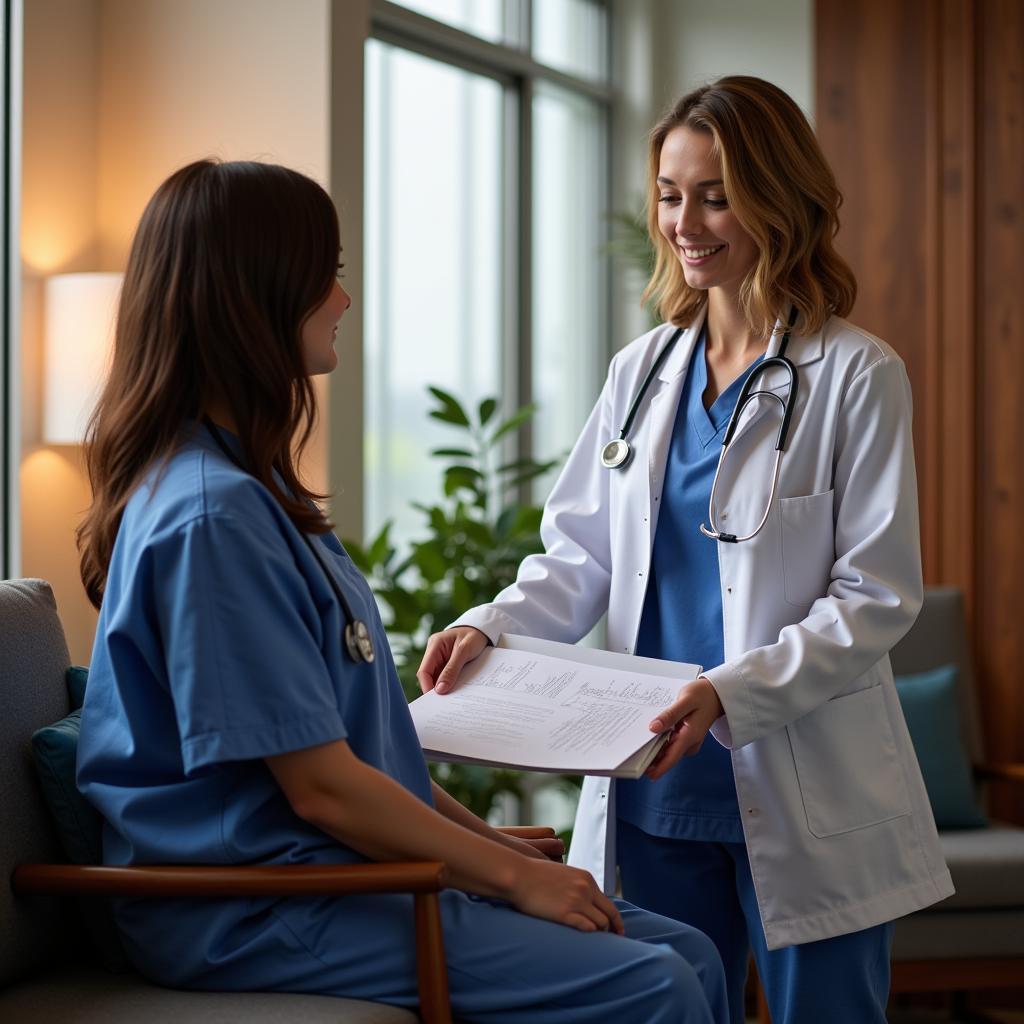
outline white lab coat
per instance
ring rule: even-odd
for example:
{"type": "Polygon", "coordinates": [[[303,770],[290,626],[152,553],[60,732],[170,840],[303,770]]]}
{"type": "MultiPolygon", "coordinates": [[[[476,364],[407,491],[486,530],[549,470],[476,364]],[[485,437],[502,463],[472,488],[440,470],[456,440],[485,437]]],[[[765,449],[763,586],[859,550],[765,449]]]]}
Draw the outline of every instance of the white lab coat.
{"type": "MultiPolygon", "coordinates": [[[[954,892],[896,692],[887,653],[914,623],[922,597],[910,389],[903,363],[888,345],[834,316],[817,335],[791,337],[787,353],[798,369],[798,395],[774,505],[762,533],[744,544],[719,543],[725,663],[706,669],[726,712],[712,727],[712,737],[730,749],[748,855],[769,950],[860,930],[935,903],[954,892]]],[[[633,653],[640,622],[672,430],[689,360],[702,323],[685,330],[649,388],[631,431],[632,458],[625,468],[606,470],[599,462],[601,447],[618,434],[635,393],[674,327],[662,325],[634,341],[613,358],[604,389],[547,502],[541,530],[545,553],[524,559],[516,581],[489,604],[472,609],[457,621],[479,628],[495,642],[502,631],[575,643],[607,612],[607,649],[633,653]]],[[[777,402],[760,398],[746,408],[721,473],[717,503],[719,528],[741,535],[757,524],[767,498],[780,416],[777,402]]],[[[584,784],[568,862],[589,869],[608,893],[615,886],[614,790],[607,779],[587,778],[584,784]]],[[[786,375],[776,368],[761,383],[784,396],[786,375]]]]}

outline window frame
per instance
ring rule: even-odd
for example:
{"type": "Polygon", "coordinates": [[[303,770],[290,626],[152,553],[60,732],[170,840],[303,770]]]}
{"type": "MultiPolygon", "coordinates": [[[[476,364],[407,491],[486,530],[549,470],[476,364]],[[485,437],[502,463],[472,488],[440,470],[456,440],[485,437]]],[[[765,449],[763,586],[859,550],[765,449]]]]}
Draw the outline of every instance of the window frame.
{"type": "Polygon", "coordinates": [[[4,0],[0,17],[0,58],[3,64],[0,74],[0,235],[3,248],[0,257],[0,579],[12,578],[20,571],[20,541],[17,467],[20,455],[20,405],[15,384],[20,372],[20,357],[14,341],[20,334],[18,327],[17,277],[20,257],[17,228],[20,220],[18,205],[19,188],[18,161],[20,130],[20,104],[21,6],[19,0],[4,0]]]}
{"type": "MultiPolygon", "coordinates": [[[[495,43],[388,0],[370,0],[367,37],[496,81],[503,90],[505,109],[504,161],[502,179],[504,222],[502,257],[502,307],[500,315],[502,401],[512,408],[530,404],[533,398],[533,295],[532,276],[533,240],[533,100],[538,83],[546,84],[595,102],[601,109],[602,130],[598,143],[604,167],[611,168],[611,132],[615,97],[611,82],[613,62],[610,2],[606,0],[591,0],[605,12],[606,64],[604,81],[598,82],[542,64],[532,58],[531,0],[506,0],[506,42],[495,43]]],[[[612,296],[610,259],[605,254],[601,261],[598,284],[604,298],[597,343],[604,364],[611,351],[612,296]]],[[[507,439],[512,458],[548,454],[535,452],[530,422],[507,439]]],[[[612,174],[606,170],[600,189],[603,216],[612,210],[612,174]]],[[[529,482],[521,486],[520,501],[532,501],[529,482]]],[[[610,223],[606,218],[600,237],[605,244],[610,236],[610,223]]],[[[595,399],[602,382],[593,380],[595,399]]]]}

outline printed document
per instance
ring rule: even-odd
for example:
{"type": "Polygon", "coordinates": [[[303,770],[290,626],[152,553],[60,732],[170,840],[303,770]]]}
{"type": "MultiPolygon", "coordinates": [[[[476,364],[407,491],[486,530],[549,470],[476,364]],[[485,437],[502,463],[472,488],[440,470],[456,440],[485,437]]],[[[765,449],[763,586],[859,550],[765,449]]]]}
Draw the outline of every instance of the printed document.
{"type": "Polygon", "coordinates": [[[530,638],[503,636],[497,647],[489,648],[463,669],[455,689],[442,697],[431,691],[413,701],[409,709],[428,760],[465,762],[535,771],[640,778],[668,736],[652,734],[647,726],[656,713],[673,703],[682,684],[699,676],[700,666],[621,655],[530,638]]]}

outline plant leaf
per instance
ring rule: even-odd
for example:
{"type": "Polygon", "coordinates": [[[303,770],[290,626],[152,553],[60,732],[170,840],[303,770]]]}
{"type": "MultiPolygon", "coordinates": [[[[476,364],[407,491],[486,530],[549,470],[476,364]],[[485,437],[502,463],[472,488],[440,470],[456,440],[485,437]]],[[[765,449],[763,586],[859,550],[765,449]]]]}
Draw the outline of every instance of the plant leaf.
{"type": "Polygon", "coordinates": [[[480,402],[478,411],[479,421],[481,427],[486,425],[493,415],[497,407],[498,403],[494,397],[489,397],[480,402]]]}
{"type": "Polygon", "coordinates": [[[431,455],[435,457],[470,458],[476,458],[475,453],[467,449],[455,448],[440,448],[431,450],[431,455]]]}
{"type": "Polygon", "coordinates": [[[470,421],[461,404],[450,394],[435,386],[428,386],[428,390],[441,403],[442,409],[433,411],[429,414],[435,418],[462,426],[470,427],[470,421]]]}
{"type": "Polygon", "coordinates": [[[489,443],[492,444],[509,432],[516,429],[533,416],[537,408],[536,404],[532,403],[520,408],[501,424],[490,438],[489,443]]]}

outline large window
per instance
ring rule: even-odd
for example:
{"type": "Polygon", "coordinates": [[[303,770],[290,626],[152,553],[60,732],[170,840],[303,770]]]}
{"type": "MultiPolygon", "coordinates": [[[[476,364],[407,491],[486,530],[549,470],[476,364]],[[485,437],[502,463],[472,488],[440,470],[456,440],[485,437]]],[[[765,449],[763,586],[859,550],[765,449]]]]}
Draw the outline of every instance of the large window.
{"type": "MultiPolygon", "coordinates": [[[[440,476],[428,453],[451,440],[444,426],[429,421],[427,384],[438,385],[473,405],[494,394],[508,411],[534,400],[541,410],[510,456],[556,457],[569,448],[596,397],[608,351],[606,258],[601,251],[607,228],[607,11],[600,0],[410,0],[403,5],[376,2],[366,61],[366,332],[365,531],[372,536],[386,519],[395,518],[398,536],[410,536],[420,523],[409,502],[434,498],[440,476]]],[[[551,480],[537,481],[539,500],[551,480]]]]}

